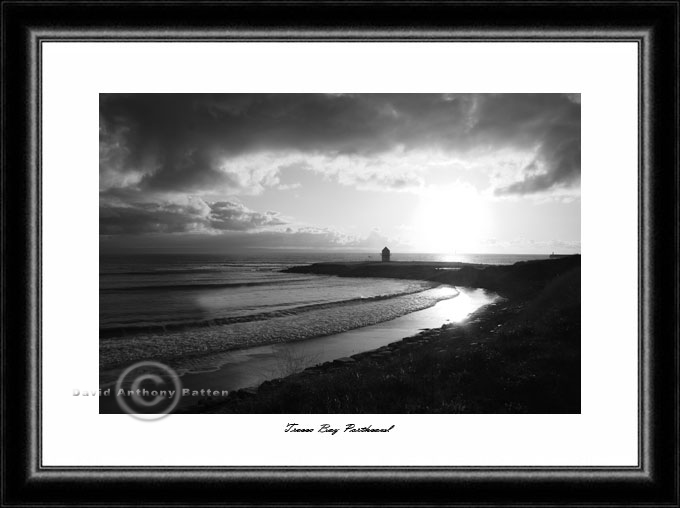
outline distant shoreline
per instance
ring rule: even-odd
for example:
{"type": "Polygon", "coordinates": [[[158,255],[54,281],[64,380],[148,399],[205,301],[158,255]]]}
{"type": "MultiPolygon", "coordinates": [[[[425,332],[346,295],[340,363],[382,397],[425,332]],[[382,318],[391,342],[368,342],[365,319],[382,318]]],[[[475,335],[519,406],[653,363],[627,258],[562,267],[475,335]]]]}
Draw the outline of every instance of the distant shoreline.
{"type": "Polygon", "coordinates": [[[527,295],[538,289],[551,278],[562,272],[580,264],[581,256],[577,254],[554,259],[522,261],[509,265],[492,265],[449,262],[394,261],[388,262],[328,262],[292,267],[282,271],[288,273],[330,275],[345,277],[389,278],[419,280],[452,285],[488,289],[503,295],[527,295]]]}

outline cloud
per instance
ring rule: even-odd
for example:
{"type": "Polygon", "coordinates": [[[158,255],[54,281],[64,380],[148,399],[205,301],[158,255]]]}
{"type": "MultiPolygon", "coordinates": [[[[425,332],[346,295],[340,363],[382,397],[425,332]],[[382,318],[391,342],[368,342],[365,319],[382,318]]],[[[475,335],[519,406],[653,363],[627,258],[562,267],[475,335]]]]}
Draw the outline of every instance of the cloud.
{"type": "Polygon", "coordinates": [[[184,251],[224,252],[227,248],[231,252],[241,252],[253,249],[302,250],[316,250],[362,252],[373,253],[377,256],[384,245],[388,245],[398,250],[407,246],[382,234],[377,230],[372,230],[368,235],[348,235],[332,228],[322,228],[310,226],[290,226],[270,229],[234,230],[223,231],[218,234],[209,234],[205,232],[185,231],[169,235],[160,230],[146,231],[144,235],[136,234],[132,231],[126,234],[100,236],[100,244],[101,252],[109,252],[136,250],[142,249],[146,251],[171,249],[175,252],[184,251]]]}
{"type": "Polygon", "coordinates": [[[285,232],[262,232],[250,236],[250,246],[266,246],[270,245],[275,247],[337,249],[361,251],[372,251],[379,252],[385,245],[404,246],[401,242],[381,233],[378,229],[373,229],[366,235],[352,235],[346,234],[332,228],[323,228],[308,226],[300,226],[296,228],[286,228],[285,232]]]}
{"type": "MultiPolygon", "coordinates": [[[[310,200],[317,184],[324,197],[331,194],[327,182],[361,191],[427,194],[427,189],[463,181],[474,186],[479,195],[553,200],[578,195],[581,169],[581,110],[579,94],[100,94],[99,141],[100,235],[109,236],[165,235],[217,243],[216,236],[243,246],[375,249],[396,242],[375,230],[364,236],[351,236],[333,229],[304,226],[274,210],[283,210],[281,195],[271,198],[269,192],[301,189],[288,195],[310,200]],[[256,211],[242,204],[241,197],[249,203],[271,203],[256,211]]],[[[290,208],[304,215],[305,203],[290,208]]],[[[461,201],[455,192],[447,192],[447,199],[461,201]]]]}
{"type": "Polygon", "coordinates": [[[403,154],[401,149],[367,158],[361,156],[344,154],[328,156],[318,155],[307,157],[305,162],[299,166],[309,171],[319,173],[333,179],[342,185],[365,191],[383,191],[404,192],[417,191],[424,186],[424,180],[420,173],[432,162],[427,155],[420,153],[403,154]]]}
{"type": "Polygon", "coordinates": [[[100,116],[99,143],[99,182],[100,190],[112,188],[127,188],[138,184],[145,174],[153,172],[156,168],[151,160],[143,160],[133,163],[130,151],[127,146],[127,138],[129,130],[125,125],[112,126],[100,116]]]}
{"type": "Polygon", "coordinates": [[[516,180],[496,189],[498,195],[539,193],[578,184],[580,172],[580,94],[151,94],[101,94],[100,99],[100,187],[104,190],[116,187],[134,187],[143,192],[192,192],[198,195],[215,192],[225,195],[256,194],[280,184],[279,176],[288,164],[301,159],[337,161],[331,172],[311,163],[311,168],[330,174],[344,185],[354,185],[360,189],[414,189],[422,184],[422,166],[396,170],[381,160],[395,160],[390,154],[399,154],[406,161],[412,153],[433,153],[474,163],[476,157],[507,151],[534,155],[516,180]],[[289,160],[272,159],[281,154],[289,160]]]}
{"type": "Polygon", "coordinates": [[[516,238],[505,240],[499,240],[494,238],[480,239],[480,244],[487,253],[512,254],[520,252],[526,254],[535,254],[546,255],[547,253],[570,254],[576,254],[581,252],[581,242],[576,240],[572,241],[549,239],[540,239],[516,238]]]}
{"type": "Polygon", "coordinates": [[[349,246],[364,249],[373,249],[378,251],[388,244],[394,247],[402,244],[398,241],[381,233],[378,229],[373,229],[367,236],[356,238],[349,242],[349,246]]]}
{"type": "Polygon", "coordinates": [[[200,198],[190,197],[176,201],[168,201],[138,202],[128,196],[123,201],[112,195],[100,202],[99,221],[100,235],[135,235],[151,233],[214,233],[228,231],[249,231],[287,224],[286,220],[277,212],[269,211],[263,213],[254,211],[237,202],[225,201],[207,203],[200,198]]]}
{"type": "Polygon", "coordinates": [[[140,203],[135,205],[121,206],[100,206],[99,217],[100,234],[107,235],[153,233],[174,233],[185,232],[202,229],[205,223],[205,216],[188,207],[169,203],[140,203]]]}
{"type": "Polygon", "coordinates": [[[571,187],[580,182],[581,166],[580,115],[579,115],[578,126],[561,124],[549,127],[543,137],[542,143],[538,148],[535,158],[523,169],[524,176],[521,180],[504,187],[496,189],[496,195],[519,194],[531,194],[549,190],[567,187],[571,187]]]}
{"type": "Polygon", "coordinates": [[[278,212],[268,211],[261,213],[250,210],[240,203],[223,201],[210,204],[210,210],[209,223],[211,228],[218,230],[238,231],[249,230],[266,226],[272,226],[285,225],[286,221],[282,219],[278,212]]]}

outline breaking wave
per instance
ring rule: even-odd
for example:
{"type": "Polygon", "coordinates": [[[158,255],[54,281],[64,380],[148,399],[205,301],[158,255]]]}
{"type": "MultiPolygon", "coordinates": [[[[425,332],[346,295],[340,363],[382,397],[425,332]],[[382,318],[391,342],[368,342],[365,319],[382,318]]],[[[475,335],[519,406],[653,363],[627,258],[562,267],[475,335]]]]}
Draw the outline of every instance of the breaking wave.
{"type": "Polygon", "coordinates": [[[120,336],[125,330],[132,331],[132,327],[100,330],[100,369],[111,368],[122,364],[149,358],[160,360],[185,359],[189,357],[207,355],[239,348],[301,340],[338,333],[386,321],[433,306],[438,302],[457,296],[457,290],[449,286],[441,286],[434,288],[425,288],[404,293],[349,299],[337,302],[307,305],[285,310],[219,319],[196,323],[163,326],[135,327],[133,336],[120,336]],[[110,337],[103,340],[104,334],[110,337]]]}

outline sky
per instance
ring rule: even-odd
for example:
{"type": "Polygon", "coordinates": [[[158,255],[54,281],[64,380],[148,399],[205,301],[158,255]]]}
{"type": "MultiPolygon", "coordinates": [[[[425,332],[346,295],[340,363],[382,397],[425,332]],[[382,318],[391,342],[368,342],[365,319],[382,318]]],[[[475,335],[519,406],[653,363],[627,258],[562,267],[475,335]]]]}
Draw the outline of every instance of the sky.
{"type": "Polygon", "coordinates": [[[386,245],[396,252],[532,254],[580,252],[581,103],[579,94],[99,94],[99,221],[100,251],[237,253],[254,249],[335,250],[376,252],[386,245]]]}

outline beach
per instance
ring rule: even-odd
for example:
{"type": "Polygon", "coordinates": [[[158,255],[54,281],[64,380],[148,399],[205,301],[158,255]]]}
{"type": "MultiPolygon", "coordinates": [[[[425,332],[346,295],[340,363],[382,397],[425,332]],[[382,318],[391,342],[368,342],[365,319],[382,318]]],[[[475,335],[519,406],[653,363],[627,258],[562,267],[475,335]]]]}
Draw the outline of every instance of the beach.
{"type": "MultiPolygon", "coordinates": [[[[242,389],[253,391],[263,383],[281,378],[321,364],[376,350],[393,343],[396,337],[404,337],[419,333],[422,329],[438,328],[442,322],[460,322],[477,309],[496,300],[496,295],[487,291],[461,288],[454,297],[439,302],[434,306],[386,321],[340,333],[296,341],[232,349],[182,360],[181,381],[183,388],[190,390],[190,396],[183,396],[178,405],[178,410],[195,411],[196,404],[219,401],[222,395],[201,394],[200,391],[209,389],[216,392],[228,391],[232,392],[242,389]]],[[[105,396],[100,399],[100,413],[115,413],[120,411],[114,399],[109,397],[110,392],[104,392],[105,396]]]]}
{"type": "Polygon", "coordinates": [[[392,342],[374,350],[323,363],[287,377],[233,393],[225,400],[202,399],[200,412],[212,413],[580,413],[580,255],[553,260],[522,262],[509,266],[458,266],[456,270],[441,270],[441,263],[358,263],[320,264],[290,268],[295,273],[333,274],[343,277],[393,276],[397,278],[421,277],[426,280],[473,286],[497,292],[501,298],[482,307],[467,319],[457,323],[447,323],[406,338],[395,336],[392,342]]]}
{"type": "MultiPolygon", "coordinates": [[[[557,259],[537,259],[497,265],[451,261],[328,261],[300,265],[291,263],[217,261],[184,259],[148,264],[114,264],[101,278],[100,307],[100,388],[107,394],[126,367],[140,361],[159,361],[176,371],[190,396],[182,397],[175,412],[371,412],[378,411],[380,406],[370,402],[370,393],[408,392],[404,386],[384,387],[386,380],[397,382],[396,374],[416,369],[412,376],[422,380],[441,367],[441,374],[467,372],[477,379],[477,374],[467,363],[497,347],[496,358],[512,358],[505,335],[516,335],[527,341],[544,319],[580,303],[580,256],[557,259]],[[357,384],[358,380],[368,384],[360,390],[366,399],[346,408],[327,403],[321,406],[309,399],[320,387],[327,386],[323,400],[334,400],[333,391],[357,384]],[[549,313],[534,310],[543,299],[550,305],[549,313]],[[564,283],[567,279],[570,291],[549,289],[564,283]],[[419,357],[423,363],[417,368],[413,362],[419,357]],[[297,396],[282,396],[291,389],[297,396]]],[[[415,401],[383,407],[384,412],[461,411],[476,406],[471,402],[450,407],[451,394],[441,397],[440,406],[415,401]]],[[[114,397],[100,397],[100,413],[121,412],[114,397]]],[[[493,411],[527,410],[527,404],[503,404],[493,411]]],[[[578,358],[573,347],[563,350],[563,359],[578,358]]],[[[580,312],[568,318],[580,331],[580,312]]],[[[545,344],[564,345],[551,337],[545,344]]],[[[438,391],[448,383],[435,382],[438,391]]],[[[345,394],[343,400],[352,400],[353,395],[345,394]]],[[[560,330],[551,323],[550,330],[560,330]]]]}
{"type": "MultiPolygon", "coordinates": [[[[244,256],[107,256],[100,260],[99,317],[99,362],[101,387],[115,380],[121,369],[136,361],[149,360],[164,361],[181,373],[193,369],[196,358],[202,358],[202,369],[219,367],[219,362],[209,365],[204,364],[225,351],[298,341],[336,334],[385,322],[432,307],[456,295],[456,286],[401,271],[401,278],[389,273],[368,278],[362,272],[355,277],[332,273],[296,273],[296,266],[319,266],[313,262],[322,261],[324,266],[335,266],[338,260],[347,259],[348,266],[375,266],[375,263],[357,263],[364,255],[358,254],[288,253],[258,254],[244,256]]],[[[422,269],[429,267],[439,273],[465,265],[459,262],[453,263],[437,262],[434,255],[419,255],[407,259],[420,259],[422,269]]],[[[516,256],[498,257],[489,259],[499,262],[512,262],[516,256]]]]}

